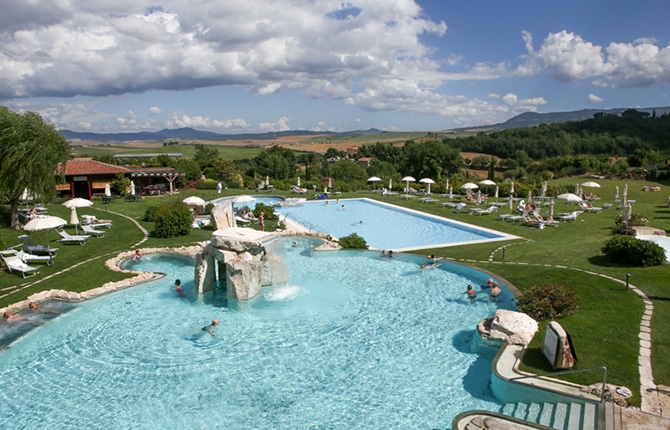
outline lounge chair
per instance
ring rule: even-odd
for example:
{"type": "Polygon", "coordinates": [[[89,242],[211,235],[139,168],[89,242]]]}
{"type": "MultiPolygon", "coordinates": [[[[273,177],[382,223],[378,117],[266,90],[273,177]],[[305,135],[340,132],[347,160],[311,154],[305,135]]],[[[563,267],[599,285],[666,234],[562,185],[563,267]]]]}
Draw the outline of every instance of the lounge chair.
{"type": "Polygon", "coordinates": [[[29,236],[25,235],[20,235],[22,236],[17,237],[23,242],[22,249],[29,254],[32,254],[40,256],[47,255],[55,256],[55,255],[58,250],[58,248],[45,247],[41,245],[33,245],[29,236]]]}
{"type": "Polygon", "coordinates": [[[25,263],[16,255],[5,255],[3,252],[2,258],[8,270],[11,272],[21,273],[22,277],[25,278],[30,276],[34,276],[38,273],[37,268],[30,266],[25,263]]]}
{"type": "Polygon", "coordinates": [[[95,236],[97,238],[104,237],[104,236],[106,232],[104,231],[96,230],[94,226],[88,225],[82,225],[82,229],[86,234],[95,236]]]}
{"type": "Polygon", "coordinates": [[[579,206],[583,211],[588,212],[595,213],[599,213],[604,208],[600,207],[594,207],[591,205],[590,205],[583,202],[579,204],[579,206]]]}
{"type": "Polygon", "coordinates": [[[572,213],[558,217],[559,220],[562,221],[566,222],[569,221],[575,221],[579,215],[583,213],[583,211],[573,211],[572,213]]]}
{"type": "Polygon", "coordinates": [[[488,208],[483,210],[477,211],[472,214],[476,215],[489,215],[494,212],[498,210],[498,207],[496,206],[489,206],[488,208]]]}
{"type": "Polygon", "coordinates": [[[108,220],[100,220],[95,217],[96,216],[88,215],[82,215],[83,223],[84,225],[88,225],[94,228],[99,227],[111,228],[112,226],[112,221],[108,220]]]}
{"type": "Polygon", "coordinates": [[[90,239],[91,235],[71,235],[63,230],[57,230],[62,239],[58,241],[65,244],[77,243],[83,245],[90,239]]]}
{"type": "Polygon", "coordinates": [[[239,224],[246,225],[250,225],[253,221],[253,220],[245,218],[241,216],[235,216],[236,223],[239,224]]]}
{"type": "Polygon", "coordinates": [[[26,252],[21,249],[17,249],[17,247],[13,247],[6,250],[0,252],[4,256],[18,256],[21,260],[23,262],[27,264],[34,263],[44,263],[48,265],[53,265],[53,256],[45,255],[39,255],[31,254],[26,252]]]}
{"type": "Polygon", "coordinates": [[[551,226],[556,227],[560,224],[559,221],[554,220],[552,217],[548,218],[542,217],[537,211],[533,211],[533,215],[538,222],[543,226],[551,226]]]}

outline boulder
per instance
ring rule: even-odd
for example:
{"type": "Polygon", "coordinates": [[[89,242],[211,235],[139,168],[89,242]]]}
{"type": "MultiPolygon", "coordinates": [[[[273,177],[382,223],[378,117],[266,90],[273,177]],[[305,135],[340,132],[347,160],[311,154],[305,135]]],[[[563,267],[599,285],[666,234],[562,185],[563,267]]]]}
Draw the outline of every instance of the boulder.
{"type": "Polygon", "coordinates": [[[232,201],[225,201],[221,203],[213,206],[211,213],[211,222],[215,230],[233,227],[236,227],[236,223],[233,210],[233,205],[232,201]]]}
{"type": "Polygon", "coordinates": [[[478,330],[484,340],[497,340],[511,344],[526,346],[532,339],[538,329],[538,323],[528,315],[523,313],[508,310],[498,309],[493,318],[488,318],[481,321],[478,325],[478,330]]]}

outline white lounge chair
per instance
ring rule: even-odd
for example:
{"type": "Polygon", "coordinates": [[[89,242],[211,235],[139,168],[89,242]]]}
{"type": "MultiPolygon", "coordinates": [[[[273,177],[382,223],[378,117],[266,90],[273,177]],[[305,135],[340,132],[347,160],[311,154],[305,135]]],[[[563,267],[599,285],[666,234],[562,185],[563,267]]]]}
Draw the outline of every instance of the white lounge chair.
{"type": "Polygon", "coordinates": [[[573,211],[573,212],[567,215],[561,216],[559,218],[560,221],[575,221],[579,215],[583,213],[583,211],[573,211]]]}
{"type": "Polygon", "coordinates": [[[37,255],[29,253],[15,247],[0,252],[4,256],[17,256],[22,261],[27,264],[34,263],[44,263],[48,265],[53,265],[53,256],[45,255],[37,255]]]}
{"type": "Polygon", "coordinates": [[[93,226],[89,225],[83,225],[81,226],[83,230],[83,231],[89,235],[93,235],[97,238],[104,237],[104,236],[106,232],[104,231],[96,230],[93,226]]]}
{"type": "Polygon", "coordinates": [[[498,207],[496,206],[489,206],[487,209],[474,212],[473,214],[476,215],[489,215],[494,212],[498,210],[498,207]]]}
{"type": "Polygon", "coordinates": [[[603,208],[601,207],[594,207],[591,205],[590,205],[583,202],[579,204],[580,207],[583,211],[593,213],[597,213],[601,212],[603,208]]]}
{"type": "Polygon", "coordinates": [[[29,254],[40,255],[38,256],[49,255],[54,256],[58,250],[58,248],[45,247],[41,245],[37,244],[38,245],[33,245],[29,236],[25,235],[20,235],[22,236],[17,237],[23,242],[22,249],[29,254]]]}
{"type": "Polygon", "coordinates": [[[25,278],[30,276],[34,276],[38,273],[37,268],[30,266],[25,263],[16,255],[8,255],[2,254],[2,258],[9,271],[12,272],[21,273],[22,277],[25,278]]]}
{"type": "Polygon", "coordinates": [[[90,239],[91,235],[71,235],[63,230],[57,230],[60,235],[63,238],[58,241],[65,244],[73,243],[77,243],[83,245],[90,239]]]}

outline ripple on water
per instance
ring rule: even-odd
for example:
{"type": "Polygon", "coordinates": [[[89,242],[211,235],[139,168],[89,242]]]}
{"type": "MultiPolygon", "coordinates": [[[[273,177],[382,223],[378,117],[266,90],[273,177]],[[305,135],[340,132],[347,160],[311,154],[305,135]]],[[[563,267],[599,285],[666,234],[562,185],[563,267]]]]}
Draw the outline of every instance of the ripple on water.
{"type": "Polygon", "coordinates": [[[212,298],[179,297],[173,291],[173,278],[178,277],[191,289],[194,269],[180,260],[146,260],[147,267],[160,267],[170,277],[80,304],[76,310],[26,336],[1,355],[3,367],[0,383],[0,427],[30,423],[29,417],[40,416],[39,428],[89,427],[184,428],[224,427],[247,428],[421,428],[448,427],[454,415],[465,409],[499,409],[485,385],[473,393],[463,381],[479,357],[466,351],[463,333],[472,331],[479,320],[494,313],[496,305],[481,297],[474,307],[464,297],[465,284],[483,282],[487,276],[437,270],[417,271],[419,259],[388,260],[351,253],[310,256],[310,252],[286,252],[291,274],[290,284],[265,288],[262,295],[246,303],[231,302],[231,307],[215,306],[212,298]],[[214,338],[200,329],[215,317],[221,320],[214,338]]]}

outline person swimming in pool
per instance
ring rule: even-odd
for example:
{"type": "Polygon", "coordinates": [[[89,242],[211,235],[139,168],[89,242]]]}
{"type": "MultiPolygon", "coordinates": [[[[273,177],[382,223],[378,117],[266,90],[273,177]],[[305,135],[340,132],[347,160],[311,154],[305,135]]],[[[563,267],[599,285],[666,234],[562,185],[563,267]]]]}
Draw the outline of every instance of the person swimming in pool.
{"type": "Polygon", "coordinates": [[[29,309],[34,312],[38,312],[51,313],[60,313],[57,311],[48,309],[44,309],[44,308],[38,305],[34,302],[30,302],[29,305],[29,309]]]}
{"type": "Polygon", "coordinates": [[[472,286],[473,285],[468,285],[466,290],[467,291],[463,293],[467,295],[472,303],[473,303],[476,301],[477,293],[472,286]]]}
{"type": "Polygon", "coordinates": [[[180,279],[176,279],[175,284],[175,290],[178,294],[182,295],[184,293],[184,289],[181,283],[181,281],[180,279]]]}
{"type": "Polygon", "coordinates": [[[203,331],[207,331],[212,337],[216,337],[216,335],[214,332],[215,327],[220,323],[218,319],[213,319],[210,325],[206,326],[202,328],[203,331]]]}

